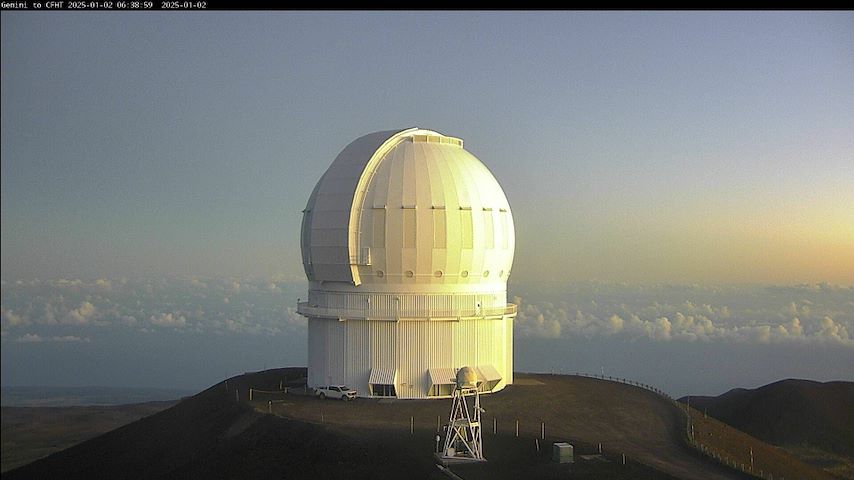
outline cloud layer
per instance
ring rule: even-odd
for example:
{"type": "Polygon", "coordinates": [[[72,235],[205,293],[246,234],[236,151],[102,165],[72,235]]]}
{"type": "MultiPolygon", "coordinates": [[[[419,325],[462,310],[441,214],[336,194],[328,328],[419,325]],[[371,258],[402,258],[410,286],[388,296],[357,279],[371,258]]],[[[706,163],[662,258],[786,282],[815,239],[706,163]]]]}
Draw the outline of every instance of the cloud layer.
{"type": "MultiPolygon", "coordinates": [[[[722,286],[666,285],[647,286],[601,283],[579,283],[568,285],[528,285],[514,288],[512,300],[520,307],[514,330],[519,338],[584,338],[617,336],[667,342],[738,342],[770,344],[781,342],[829,342],[854,347],[854,287],[824,284],[785,286],[722,286]]],[[[305,285],[272,278],[164,278],[160,279],[120,279],[28,281],[3,282],[0,309],[3,340],[25,343],[98,341],[99,333],[112,329],[129,329],[143,334],[167,333],[231,335],[305,335],[306,320],[295,312],[297,297],[305,294],[305,285]]]]}
{"type": "Polygon", "coordinates": [[[783,342],[832,342],[854,347],[854,288],[825,284],[782,287],[742,286],[638,286],[619,284],[585,283],[561,287],[542,286],[529,295],[523,293],[513,297],[519,308],[515,332],[522,337],[564,338],[571,337],[621,336],[666,341],[708,342],[717,341],[768,343],[783,342]]]}
{"type": "Polygon", "coordinates": [[[140,333],[169,332],[196,334],[304,335],[306,321],[295,312],[296,296],[305,286],[296,284],[285,284],[275,279],[231,279],[170,278],[154,280],[100,279],[90,282],[77,279],[67,280],[2,282],[2,301],[0,305],[0,318],[3,339],[24,343],[35,343],[94,339],[109,329],[130,329],[140,333]]]}

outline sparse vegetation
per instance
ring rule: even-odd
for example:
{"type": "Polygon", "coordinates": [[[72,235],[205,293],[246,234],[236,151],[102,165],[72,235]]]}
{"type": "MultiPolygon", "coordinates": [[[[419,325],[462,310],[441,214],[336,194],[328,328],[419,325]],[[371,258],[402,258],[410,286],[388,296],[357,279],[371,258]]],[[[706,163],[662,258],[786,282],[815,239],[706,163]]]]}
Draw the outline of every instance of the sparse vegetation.
{"type": "MultiPolygon", "coordinates": [[[[699,416],[692,413],[696,428],[707,428],[711,433],[720,430],[716,423],[705,418],[720,420],[722,425],[728,425],[780,448],[774,449],[780,454],[787,452],[804,462],[832,474],[845,478],[854,478],[854,411],[849,407],[854,401],[854,382],[829,382],[823,383],[804,380],[784,380],[752,390],[735,389],[717,397],[690,397],[691,406],[702,412],[699,416]]],[[[772,464],[776,470],[792,462],[780,459],[772,464]]],[[[734,450],[730,457],[743,459],[742,452],[734,450]]],[[[687,403],[688,399],[684,398],[682,402],[687,403]]]]}
{"type": "Polygon", "coordinates": [[[724,464],[745,472],[759,478],[774,479],[787,478],[791,479],[798,478],[823,479],[832,480],[831,475],[805,463],[784,450],[766,443],[702,413],[694,408],[690,408],[690,418],[688,430],[688,438],[698,450],[724,464]]]}
{"type": "MultiPolygon", "coordinates": [[[[91,478],[95,477],[154,478],[202,477],[207,478],[316,478],[318,474],[352,478],[401,477],[444,478],[434,465],[435,436],[448,413],[449,402],[428,400],[393,400],[357,399],[351,402],[321,402],[299,387],[304,381],[305,369],[276,369],[233,377],[166,410],[4,474],[4,478],[91,478]]],[[[483,397],[483,437],[487,463],[452,467],[468,480],[514,478],[571,478],[694,479],[736,479],[749,477],[701,455],[686,444],[685,415],[671,400],[639,387],[580,376],[518,374],[515,384],[499,393],[483,397]],[[553,441],[568,441],[576,445],[576,464],[556,464],[549,461],[550,446],[553,441]]],[[[694,421],[695,435],[699,431],[738,451],[749,445],[768,462],[788,466],[794,457],[709,418],[707,424],[694,421]]],[[[828,478],[825,473],[801,462],[789,478],[828,478]]],[[[771,471],[763,462],[756,466],[771,471]]]]}

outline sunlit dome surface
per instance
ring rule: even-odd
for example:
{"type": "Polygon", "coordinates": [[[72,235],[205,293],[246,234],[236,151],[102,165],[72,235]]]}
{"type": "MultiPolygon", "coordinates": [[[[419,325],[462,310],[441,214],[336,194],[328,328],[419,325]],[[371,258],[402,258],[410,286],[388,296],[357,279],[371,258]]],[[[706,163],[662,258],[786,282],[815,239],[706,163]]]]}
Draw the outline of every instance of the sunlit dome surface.
{"type": "Polygon", "coordinates": [[[317,183],[304,210],[301,244],[304,266],[309,282],[307,301],[298,303],[298,311],[308,318],[308,386],[341,384],[353,386],[361,397],[447,398],[454,392],[460,368],[465,382],[483,392],[496,392],[513,383],[513,322],[517,306],[507,303],[506,288],[515,246],[513,220],[504,192],[484,164],[464,149],[462,140],[429,130],[413,128],[407,130],[378,132],[362,136],[345,147],[317,183]]]}
{"type": "Polygon", "coordinates": [[[412,128],[407,130],[377,132],[360,137],[345,147],[318,182],[306,205],[301,242],[304,267],[309,281],[342,282],[357,286],[361,284],[412,286],[471,285],[481,291],[490,284],[501,290],[505,289],[512,262],[515,243],[513,221],[506,196],[491,172],[473,155],[464,149],[462,140],[428,130],[412,128]]]}

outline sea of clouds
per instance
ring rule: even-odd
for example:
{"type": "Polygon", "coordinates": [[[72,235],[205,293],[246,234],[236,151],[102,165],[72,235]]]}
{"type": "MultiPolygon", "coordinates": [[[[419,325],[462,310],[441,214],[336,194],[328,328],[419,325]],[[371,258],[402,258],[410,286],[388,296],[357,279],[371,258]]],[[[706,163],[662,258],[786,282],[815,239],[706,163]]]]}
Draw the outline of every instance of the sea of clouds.
{"type": "MultiPolygon", "coordinates": [[[[854,380],[854,287],[824,284],[781,286],[737,285],[640,285],[586,282],[582,283],[510,284],[510,298],[519,308],[515,324],[514,368],[518,371],[605,372],[657,385],[675,394],[720,393],[736,386],[757,386],[787,377],[854,380]]],[[[234,374],[280,366],[306,365],[307,321],[295,312],[298,298],[306,298],[306,282],[280,278],[224,278],[172,277],[168,278],[122,278],[3,281],[0,308],[2,327],[2,376],[4,385],[82,385],[204,388],[234,374]]]]}
{"type": "Polygon", "coordinates": [[[598,283],[579,283],[565,286],[544,286],[526,289],[536,293],[529,295],[520,293],[512,300],[520,307],[515,326],[517,336],[551,338],[617,336],[628,338],[643,338],[666,342],[722,342],[771,343],[798,342],[831,343],[854,346],[854,287],[825,284],[810,284],[787,286],[728,285],[724,286],[680,285],[658,285],[650,286],[598,283]]]}
{"type": "Polygon", "coordinates": [[[145,334],[161,330],[173,330],[188,333],[225,335],[234,334],[275,335],[304,333],[307,320],[296,313],[296,293],[306,287],[299,284],[288,284],[275,279],[253,280],[231,278],[211,279],[188,278],[136,279],[99,279],[88,282],[80,279],[66,280],[2,281],[2,304],[0,308],[3,342],[88,342],[96,340],[100,329],[126,329],[145,334]]]}
{"type": "MultiPolygon", "coordinates": [[[[514,330],[518,338],[585,338],[604,337],[643,338],[664,342],[748,342],[762,343],[795,342],[834,343],[854,347],[854,286],[815,284],[784,286],[763,286],[639,285],[589,282],[564,285],[555,284],[527,285],[511,289],[511,300],[519,306],[514,330]]],[[[159,330],[174,330],[197,334],[305,335],[306,320],[295,312],[298,295],[305,295],[305,283],[275,279],[191,278],[129,279],[3,281],[0,308],[3,342],[35,343],[44,342],[92,342],[100,329],[128,329],[144,334],[159,330]]]]}

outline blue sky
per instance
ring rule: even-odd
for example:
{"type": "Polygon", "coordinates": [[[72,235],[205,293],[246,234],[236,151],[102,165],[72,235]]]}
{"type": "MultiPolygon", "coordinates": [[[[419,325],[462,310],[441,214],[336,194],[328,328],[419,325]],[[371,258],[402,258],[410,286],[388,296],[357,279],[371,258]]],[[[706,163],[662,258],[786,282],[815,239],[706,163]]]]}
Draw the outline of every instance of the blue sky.
{"type": "Polygon", "coordinates": [[[419,126],[457,137],[490,168],[506,192],[516,223],[517,245],[510,292],[522,305],[517,323],[516,366],[531,370],[605,370],[663,386],[673,393],[717,393],[733,386],[754,386],[788,376],[854,379],[854,134],[854,12],[284,12],[177,13],[3,12],[0,18],[0,140],[3,384],[132,385],[199,388],[246,370],[305,363],[305,330],[292,308],[305,289],[299,251],[300,214],[314,185],[339,151],[354,138],[373,131],[419,126]],[[710,378],[704,359],[717,359],[721,368],[710,378]]]}
{"type": "Polygon", "coordinates": [[[313,185],[343,145],[366,132],[417,125],[464,138],[467,148],[487,164],[505,188],[516,218],[518,241],[515,279],[723,282],[851,282],[854,277],[854,189],[850,188],[854,173],[854,15],[849,12],[332,12],[241,12],[116,14],[3,12],[2,28],[2,278],[44,278],[139,274],[272,275],[301,276],[297,242],[300,214],[313,185]]]}

